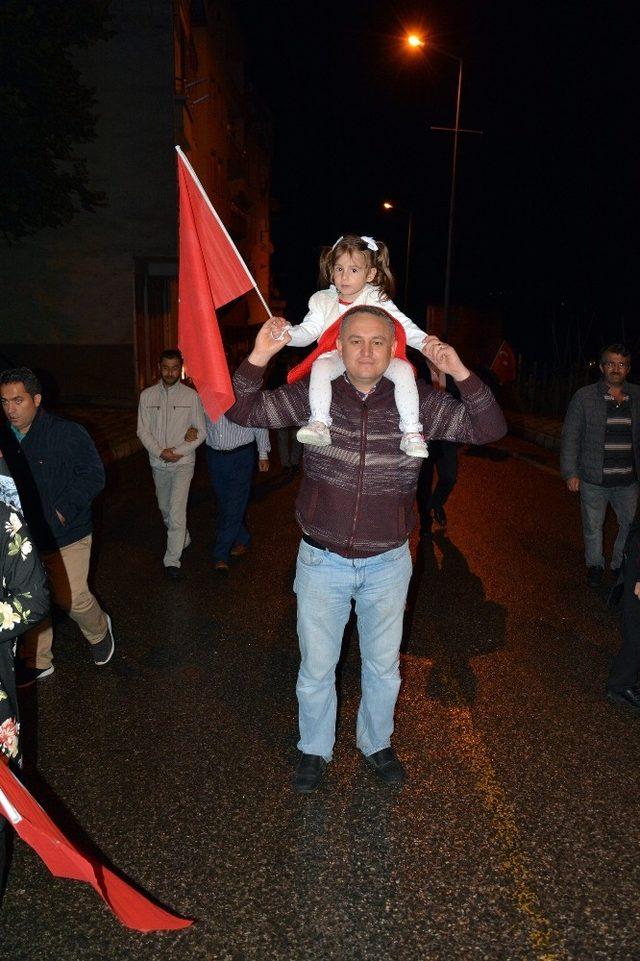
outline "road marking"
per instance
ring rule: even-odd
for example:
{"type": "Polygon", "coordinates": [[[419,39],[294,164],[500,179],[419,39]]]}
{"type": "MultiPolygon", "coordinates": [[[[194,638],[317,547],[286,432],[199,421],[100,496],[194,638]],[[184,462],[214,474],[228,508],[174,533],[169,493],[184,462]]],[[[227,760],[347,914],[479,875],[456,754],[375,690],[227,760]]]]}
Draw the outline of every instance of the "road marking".
{"type": "Polygon", "coordinates": [[[534,890],[533,879],[522,847],[514,809],[500,783],[494,767],[489,757],[483,737],[474,727],[471,711],[464,703],[461,691],[453,678],[448,675],[445,679],[450,694],[456,703],[448,709],[450,724],[449,734],[451,741],[475,780],[475,786],[484,806],[491,814],[496,837],[503,852],[502,869],[510,876],[513,889],[513,898],[527,922],[529,940],[535,953],[536,961],[567,961],[568,955],[560,945],[560,937],[544,914],[539,900],[534,890]]]}

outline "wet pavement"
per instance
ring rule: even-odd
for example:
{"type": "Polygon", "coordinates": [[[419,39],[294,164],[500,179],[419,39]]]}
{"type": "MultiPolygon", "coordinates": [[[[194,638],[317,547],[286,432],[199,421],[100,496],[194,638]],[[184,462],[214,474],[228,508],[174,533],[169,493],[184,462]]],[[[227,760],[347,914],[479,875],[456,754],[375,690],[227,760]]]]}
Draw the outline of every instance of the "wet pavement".
{"type": "Polygon", "coordinates": [[[9,884],[0,915],[2,961],[106,959],[241,961],[445,961],[591,959],[640,959],[638,916],[640,815],[637,778],[640,720],[613,708],[602,698],[608,660],[618,640],[617,614],[606,609],[606,588],[591,592],[584,584],[578,505],[558,477],[556,454],[511,438],[487,450],[462,452],[460,480],[447,506],[449,529],[418,549],[406,628],[395,742],[410,777],[402,790],[379,785],[354,748],[359,669],[356,630],[348,630],[340,673],[340,724],[334,761],[318,794],[299,798],[289,788],[296,752],[294,683],[297,665],[293,571],[298,538],[292,508],[298,483],[275,474],[260,482],[249,515],[254,537],[252,553],[235,563],[228,577],[213,574],[209,560],[215,505],[201,463],[192,490],[190,525],[194,543],[184,557],[184,581],[168,584],[161,575],[162,531],[145,456],[140,453],[111,465],[109,491],[101,504],[94,584],[115,625],[119,648],[111,664],[96,670],[76,626],[65,620],[57,626],[54,675],[23,695],[27,780],[41,802],[66,831],[166,905],[198,922],[178,933],[140,935],[122,927],[88,885],[52,878],[34,853],[17,838],[9,884]]]}

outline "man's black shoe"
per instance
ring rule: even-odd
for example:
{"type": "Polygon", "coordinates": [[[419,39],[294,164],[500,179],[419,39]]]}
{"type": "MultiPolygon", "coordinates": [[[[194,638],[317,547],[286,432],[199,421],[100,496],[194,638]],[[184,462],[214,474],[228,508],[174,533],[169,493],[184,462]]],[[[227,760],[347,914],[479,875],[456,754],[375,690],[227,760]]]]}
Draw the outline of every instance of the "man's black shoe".
{"type": "Polygon", "coordinates": [[[17,661],[15,670],[16,676],[16,687],[22,689],[30,686],[38,681],[47,677],[54,673],[54,667],[52,663],[48,668],[41,669],[28,667],[21,661],[17,661]]]}
{"type": "Polygon", "coordinates": [[[175,581],[179,581],[181,576],[180,573],[180,569],[176,566],[165,566],[165,575],[167,579],[175,581]]]}
{"type": "Polygon", "coordinates": [[[405,778],[405,772],[402,764],[391,747],[380,750],[371,755],[364,757],[367,764],[371,766],[380,779],[386,784],[400,784],[404,782],[405,778]]]}
{"type": "Polygon", "coordinates": [[[298,793],[306,794],[315,791],[318,787],[321,781],[327,766],[325,759],[321,756],[306,754],[303,753],[294,773],[293,782],[294,790],[298,793]]]}
{"type": "Polygon", "coordinates": [[[620,690],[607,689],[607,697],[609,701],[632,709],[636,711],[640,712],[640,690],[637,686],[620,690]]]}
{"type": "Polygon", "coordinates": [[[587,582],[589,587],[598,587],[601,585],[604,571],[602,567],[598,566],[592,566],[587,569],[587,582]]]}

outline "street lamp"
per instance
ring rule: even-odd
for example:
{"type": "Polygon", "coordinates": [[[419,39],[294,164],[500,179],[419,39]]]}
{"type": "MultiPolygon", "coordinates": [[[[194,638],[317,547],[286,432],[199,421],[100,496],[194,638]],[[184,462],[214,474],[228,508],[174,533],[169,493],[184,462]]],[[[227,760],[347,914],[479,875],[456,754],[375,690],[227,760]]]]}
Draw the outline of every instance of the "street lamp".
{"type": "Polygon", "coordinates": [[[412,212],[399,207],[389,201],[385,201],[382,205],[385,210],[390,211],[394,210],[408,215],[408,221],[406,247],[404,290],[404,306],[406,311],[408,308],[408,293],[410,256],[412,233],[412,212]]]}
{"type": "MultiPolygon", "coordinates": [[[[458,146],[458,136],[460,132],[481,133],[481,131],[461,131],[459,127],[461,98],[463,59],[430,45],[429,49],[457,62],[458,66],[458,73],[455,123],[454,128],[434,127],[430,129],[450,132],[454,134],[453,145],[452,168],[450,198],[446,264],[445,271],[445,282],[443,312],[443,337],[447,336],[450,295],[450,287],[454,215],[458,146]]],[[[413,50],[418,50],[426,47],[426,41],[417,34],[409,34],[406,39],[407,45],[413,50]]]]}

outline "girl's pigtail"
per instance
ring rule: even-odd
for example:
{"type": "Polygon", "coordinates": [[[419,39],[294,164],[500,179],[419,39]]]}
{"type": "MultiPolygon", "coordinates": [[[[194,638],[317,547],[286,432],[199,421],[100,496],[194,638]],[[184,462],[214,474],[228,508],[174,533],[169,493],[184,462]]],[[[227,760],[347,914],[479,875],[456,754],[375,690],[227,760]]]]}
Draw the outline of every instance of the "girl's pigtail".
{"type": "Polygon", "coordinates": [[[386,300],[390,299],[394,296],[395,290],[395,280],[391,271],[390,264],[389,251],[387,245],[379,240],[375,240],[379,250],[375,254],[375,265],[377,273],[373,282],[380,290],[382,295],[381,299],[386,300]]]}
{"type": "Polygon", "coordinates": [[[320,290],[330,286],[332,282],[334,259],[334,248],[327,246],[322,249],[319,261],[319,273],[318,286],[320,290]]]}

